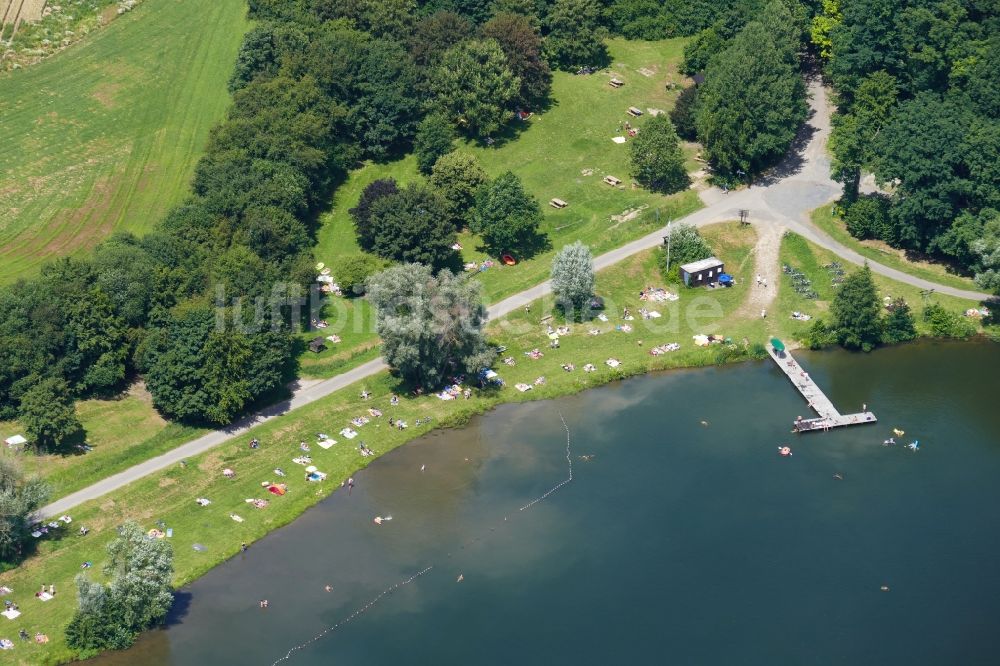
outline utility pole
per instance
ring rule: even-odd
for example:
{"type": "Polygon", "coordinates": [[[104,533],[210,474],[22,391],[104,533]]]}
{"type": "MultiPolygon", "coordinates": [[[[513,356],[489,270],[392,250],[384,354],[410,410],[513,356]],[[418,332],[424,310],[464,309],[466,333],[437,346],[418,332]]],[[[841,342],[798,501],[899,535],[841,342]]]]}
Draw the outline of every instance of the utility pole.
{"type": "Polygon", "coordinates": [[[667,231],[667,243],[666,264],[666,268],[669,272],[670,264],[671,242],[671,226],[672,220],[668,220],[667,231]]]}

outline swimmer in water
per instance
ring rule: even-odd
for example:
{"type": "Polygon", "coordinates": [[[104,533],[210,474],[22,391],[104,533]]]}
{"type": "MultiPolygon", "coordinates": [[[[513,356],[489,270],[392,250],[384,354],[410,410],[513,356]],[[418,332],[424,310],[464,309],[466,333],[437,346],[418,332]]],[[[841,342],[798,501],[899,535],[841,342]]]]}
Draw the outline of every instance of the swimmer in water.
{"type": "Polygon", "coordinates": [[[326,586],[325,584],[324,590],[329,593],[330,591],[331,593],[333,589],[331,585],[327,584],[326,586]]]}

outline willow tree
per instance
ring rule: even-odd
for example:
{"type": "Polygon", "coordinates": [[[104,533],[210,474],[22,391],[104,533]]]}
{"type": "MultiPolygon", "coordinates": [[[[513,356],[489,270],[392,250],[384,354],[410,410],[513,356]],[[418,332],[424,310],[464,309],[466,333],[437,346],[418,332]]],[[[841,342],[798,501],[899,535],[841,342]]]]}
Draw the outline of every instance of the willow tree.
{"type": "Polygon", "coordinates": [[[456,374],[477,372],[491,364],[495,355],[486,344],[483,330],[486,314],[481,298],[481,284],[475,280],[467,280],[444,269],[436,274],[427,266],[412,263],[395,266],[374,276],[368,281],[368,297],[376,312],[376,329],[383,342],[382,349],[385,359],[404,379],[418,386],[434,388],[444,384],[448,378],[456,374]]]}
{"type": "Polygon", "coordinates": [[[566,311],[580,307],[587,303],[594,291],[595,277],[592,254],[589,247],[577,241],[565,246],[558,252],[553,260],[551,272],[552,287],[558,302],[566,311]]]}

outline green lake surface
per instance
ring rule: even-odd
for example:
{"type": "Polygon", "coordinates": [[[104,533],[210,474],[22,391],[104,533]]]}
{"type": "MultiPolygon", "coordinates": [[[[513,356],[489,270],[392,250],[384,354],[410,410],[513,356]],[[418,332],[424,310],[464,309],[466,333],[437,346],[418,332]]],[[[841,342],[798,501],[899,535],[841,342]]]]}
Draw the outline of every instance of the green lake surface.
{"type": "Polygon", "coordinates": [[[842,412],[855,412],[865,402],[881,421],[822,434],[790,435],[791,422],[807,408],[789,381],[769,362],[643,376],[555,401],[504,406],[459,430],[437,432],[385,456],[355,476],[355,489],[337,494],[181,591],[168,628],[146,634],[132,650],[95,661],[101,665],[270,665],[301,644],[285,663],[291,666],[394,664],[483,664],[884,665],[997,664],[996,628],[1000,613],[1000,345],[920,343],[867,354],[796,352],[796,356],[842,412]],[[573,478],[541,502],[519,510],[569,477],[562,415],[569,427],[573,478]],[[881,445],[895,427],[907,431],[895,447],[881,445]],[[429,567],[425,574],[379,598],[379,594],[429,567]],[[779,457],[778,446],[788,443],[794,455],[779,457]],[[917,453],[901,445],[919,439],[917,453]],[[374,516],[393,517],[376,526],[374,516]]]}

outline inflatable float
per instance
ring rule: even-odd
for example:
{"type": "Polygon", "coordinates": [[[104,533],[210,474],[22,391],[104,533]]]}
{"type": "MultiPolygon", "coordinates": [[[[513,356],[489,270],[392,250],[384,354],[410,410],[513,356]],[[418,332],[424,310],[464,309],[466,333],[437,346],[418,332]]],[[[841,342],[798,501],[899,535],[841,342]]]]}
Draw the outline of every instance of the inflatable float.
{"type": "Polygon", "coordinates": [[[500,257],[503,264],[508,266],[512,266],[516,264],[516,260],[512,255],[508,254],[504,254],[500,257]]]}

